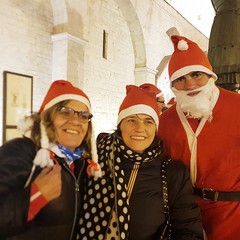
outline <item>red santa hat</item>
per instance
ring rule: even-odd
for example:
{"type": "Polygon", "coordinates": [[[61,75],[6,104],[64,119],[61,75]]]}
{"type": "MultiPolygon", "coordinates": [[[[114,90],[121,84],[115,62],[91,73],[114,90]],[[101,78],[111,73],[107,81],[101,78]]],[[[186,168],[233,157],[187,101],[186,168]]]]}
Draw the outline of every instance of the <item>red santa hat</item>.
{"type": "Polygon", "coordinates": [[[147,91],[149,91],[153,92],[156,96],[157,97],[159,97],[163,95],[163,92],[153,84],[149,83],[145,83],[145,84],[140,85],[141,88],[147,91]]]}
{"type": "MultiPolygon", "coordinates": [[[[52,83],[47,93],[39,110],[39,114],[45,111],[53,106],[58,103],[65,100],[76,100],[81,102],[85,104],[88,108],[89,112],[91,112],[91,105],[88,97],[82,90],[78,88],[73,86],[70,82],[63,80],[57,80],[52,83]]],[[[40,167],[44,167],[53,165],[52,158],[49,149],[49,140],[46,131],[45,126],[40,122],[41,130],[41,148],[38,152],[33,162],[35,166],[39,165],[40,167]]],[[[88,172],[92,174],[93,176],[97,177],[101,176],[101,170],[98,164],[98,159],[95,139],[94,132],[92,132],[91,141],[91,150],[92,160],[89,160],[90,166],[89,164],[88,172]]]]}
{"type": "Polygon", "coordinates": [[[63,80],[58,80],[54,82],[53,82],[48,91],[39,110],[39,113],[48,109],[57,103],[58,103],[65,100],[75,100],[79,101],[83,103],[87,106],[89,111],[91,112],[91,107],[89,99],[85,93],[80,89],[76,87],[73,86],[70,82],[63,80]]]}
{"type": "Polygon", "coordinates": [[[172,35],[171,39],[174,45],[174,51],[172,55],[168,66],[169,76],[171,80],[172,81],[184,75],[194,71],[200,71],[208,74],[212,76],[214,80],[217,80],[217,75],[212,71],[212,67],[206,55],[199,47],[196,43],[182,36],[172,35]]]}
{"type": "Polygon", "coordinates": [[[118,116],[117,124],[118,124],[125,118],[130,115],[137,114],[146,114],[152,117],[158,128],[159,122],[159,117],[158,117],[160,114],[155,95],[153,92],[147,91],[139,87],[132,85],[127,85],[126,88],[126,96],[120,106],[118,116]]]}

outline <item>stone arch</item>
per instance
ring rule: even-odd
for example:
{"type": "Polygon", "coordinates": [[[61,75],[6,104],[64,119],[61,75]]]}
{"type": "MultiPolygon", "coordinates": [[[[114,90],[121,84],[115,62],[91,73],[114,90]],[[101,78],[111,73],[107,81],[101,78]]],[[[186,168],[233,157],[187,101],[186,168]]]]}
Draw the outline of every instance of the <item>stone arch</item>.
{"type": "Polygon", "coordinates": [[[154,83],[155,79],[155,74],[157,73],[156,69],[150,69],[147,65],[146,49],[144,39],[144,37],[141,25],[135,9],[130,0],[114,0],[118,5],[128,25],[134,50],[135,64],[135,85],[139,85],[143,83],[148,82],[154,83]]]}
{"type": "MultiPolygon", "coordinates": [[[[144,37],[141,25],[138,17],[133,5],[130,0],[114,0],[118,6],[124,17],[127,23],[129,29],[133,47],[134,53],[135,69],[135,82],[138,86],[142,82],[149,81],[149,75],[154,81],[156,70],[148,69],[147,64],[146,53],[146,49],[144,41],[144,37]]],[[[57,35],[62,33],[66,33],[78,38],[82,38],[82,30],[79,26],[83,27],[81,15],[76,11],[76,8],[71,8],[66,0],[51,0],[52,7],[53,11],[54,27],[53,34],[57,35]],[[78,28],[74,27],[77,23],[78,28]]]]}
{"type": "Polygon", "coordinates": [[[70,2],[66,0],[51,0],[53,16],[53,32],[52,36],[53,46],[53,56],[52,79],[70,79],[73,84],[78,85],[83,85],[84,71],[83,67],[84,59],[84,47],[87,41],[83,39],[83,23],[82,16],[80,11],[82,7],[75,7],[79,2],[70,2]]]}
{"type": "Polygon", "coordinates": [[[53,18],[54,24],[53,34],[57,34],[61,33],[66,32],[71,35],[78,38],[81,38],[83,34],[83,23],[81,13],[76,10],[78,9],[74,6],[72,6],[65,0],[51,0],[53,14],[53,18]]]}
{"type": "Polygon", "coordinates": [[[135,10],[130,0],[114,0],[117,4],[123,15],[128,25],[131,37],[134,50],[135,58],[135,67],[137,68],[142,67],[146,67],[146,51],[143,34],[141,25],[135,10]]]}
{"type": "MultiPolygon", "coordinates": [[[[114,0],[117,4],[125,19],[128,25],[134,50],[135,58],[135,68],[141,68],[146,67],[146,51],[143,34],[141,25],[135,10],[130,0],[114,0]]],[[[53,11],[54,29],[54,34],[62,32],[67,32],[77,37],[82,37],[79,36],[79,32],[74,34],[72,29],[69,27],[72,25],[70,19],[70,13],[75,15],[74,19],[76,22],[72,22],[74,25],[75,23],[81,21],[81,16],[77,16],[76,11],[74,14],[71,10],[71,7],[69,7],[66,0],[51,0],[52,7],[53,11]]],[[[77,25],[80,26],[82,25],[77,25]]]]}
{"type": "Polygon", "coordinates": [[[54,25],[58,25],[61,24],[66,23],[68,18],[67,13],[66,4],[65,0],[51,0],[51,2],[53,14],[54,25]]]}

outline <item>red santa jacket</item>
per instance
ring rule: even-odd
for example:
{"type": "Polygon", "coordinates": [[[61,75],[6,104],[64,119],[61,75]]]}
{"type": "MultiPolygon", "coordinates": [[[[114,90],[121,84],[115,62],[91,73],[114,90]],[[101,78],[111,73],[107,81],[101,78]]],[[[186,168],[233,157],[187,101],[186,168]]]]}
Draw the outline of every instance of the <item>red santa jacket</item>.
{"type": "MultiPolygon", "coordinates": [[[[215,190],[228,192],[235,191],[240,191],[240,95],[223,89],[219,88],[220,92],[219,97],[213,111],[213,117],[211,122],[207,121],[197,139],[197,174],[196,187],[201,188],[210,188],[215,190]]],[[[236,236],[239,236],[240,218],[240,202],[225,202],[221,201],[215,202],[206,200],[198,199],[198,201],[202,214],[204,227],[208,236],[208,240],[227,240],[236,239],[236,236]]],[[[159,125],[159,134],[164,143],[165,150],[168,156],[175,160],[179,160],[183,161],[185,165],[190,166],[190,151],[186,134],[182,124],[176,111],[176,104],[161,115],[159,125]]],[[[198,120],[190,119],[188,120],[192,128],[194,132],[199,124],[198,120]]]]}

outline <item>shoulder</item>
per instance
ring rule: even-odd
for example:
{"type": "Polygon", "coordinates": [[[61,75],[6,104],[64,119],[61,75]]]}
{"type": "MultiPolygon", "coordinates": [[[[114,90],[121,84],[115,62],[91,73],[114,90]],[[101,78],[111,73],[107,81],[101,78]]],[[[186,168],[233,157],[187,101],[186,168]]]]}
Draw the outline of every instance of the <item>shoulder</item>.
{"type": "Polygon", "coordinates": [[[29,138],[27,137],[18,137],[20,138],[15,138],[11,140],[10,140],[3,144],[4,145],[11,145],[9,146],[14,145],[18,145],[22,146],[27,145],[31,145],[35,146],[34,142],[29,138]]]}
{"type": "Polygon", "coordinates": [[[229,116],[229,115],[233,116],[237,119],[239,119],[240,113],[240,112],[235,110],[238,109],[240,104],[240,94],[238,94],[234,92],[229,91],[220,87],[218,87],[220,92],[219,93],[219,97],[215,106],[214,109],[215,113],[216,111],[220,114],[224,114],[225,116],[229,116]]]}
{"type": "Polygon", "coordinates": [[[220,87],[218,87],[220,92],[219,95],[219,99],[225,102],[232,102],[234,105],[234,103],[238,105],[239,105],[240,99],[240,94],[233,92],[230,91],[222,88],[220,87]]]}
{"type": "Polygon", "coordinates": [[[9,147],[12,151],[22,149],[23,151],[23,148],[27,150],[36,149],[36,146],[32,140],[26,137],[22,137],[24,138],[17,138],[10,140],[2,145],[0,148],[1,150],[4,149],[9,149],[9,147]]]}
{"type": "Polygon", "coordinates": [[[114,138],[112,134],[108,134],[110,135],[106,136],[102,139],[100,141],[97,146],[98,154],[99,158],[99,162],[103,164],[104,164],[104,162],[108,159],[109,159],[110,154],[113,150],[113,148],[114,138]]]}
{"type": "Polygon", "coordinates": [[[175,113],[176,111],[176,104],[175,104],[161,114],[160,119],[163,117],[164,118],[170,115],[175,113]]]}
{"type": "Polygon", "coordinates": [[[104,149],[107,150],[109,150],[111,145],[113,144],[114,138],[114,134],[111,134],[107,135],[103,138],[101,139],[97,145],[98,151],[100,151],[104,149]]]}
{"type": "Polygon", "coordinates": [[[164,128],[168,126],[170,125],[168,124],[173,124],[176,120],[177,118],[178,120],[176,108],[176,104],[175,104],[161,114],[159,118],[159,128],[164,128]]]}
{"type": "Polygon", "coordinates": [[[185,165],[180,161],[176,160],[170,160],[167,166],[167,172],[168,182],[173,182],[175,181],[179,183],[187,178],[189,178],[189,171],[185,165]]]}
{"type": "Polygon", "coordinates": [[[36,154],[36,146],[32,140],[28,138],[25,137],[21,138],[16,138],[5,143],[0,147],[0,160],[2,161],[3,157],[4,159],[8,159],[13,158],[17,160],[21,159],[28,160],[28,158],[31,162],[32,160],[36,154]]]}
{"type": "Polygon", "coordinates": [[[17,138],[3,144],[0,149],[0,191],[5,192],[12,191],[24,186],[28,176],[31,171],[32,166],[32,162],[36,154],[36,148],[34,143],[30,139],[26,138],[17,138]]]}
{"type": "Polygon", "coordinates": [[[170,158],[168,165],[168,170],[169,172],[173,172],[178,171],[185,172],[186,168],[187,169],[185,165],[180,161],[176,160],[171,160],[170,158]]]}

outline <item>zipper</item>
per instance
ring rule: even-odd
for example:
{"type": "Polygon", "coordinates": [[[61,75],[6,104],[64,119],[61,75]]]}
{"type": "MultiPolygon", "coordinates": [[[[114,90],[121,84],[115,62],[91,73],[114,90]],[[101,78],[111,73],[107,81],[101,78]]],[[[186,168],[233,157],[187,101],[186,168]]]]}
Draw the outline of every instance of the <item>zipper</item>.
{"type": "Polygon", "coordinates": [[[79,207],[78,201],[81,201],[78,198],[78,194],[80,190],[79,184],[79,180],[81,176],[86,163],[86,160],[83,160],[83,164],[79,172],[79,174],[77,180],[75,176],[69,168],[66,162],[63,163],[63,165],[65,168],[70,174],[73,178],[75,183],[75,208],[73,221],[71,233],[69,240],[73,239],[74,229],[75,223],[76,225],[77,215],[77,211],[79,207]]]}

